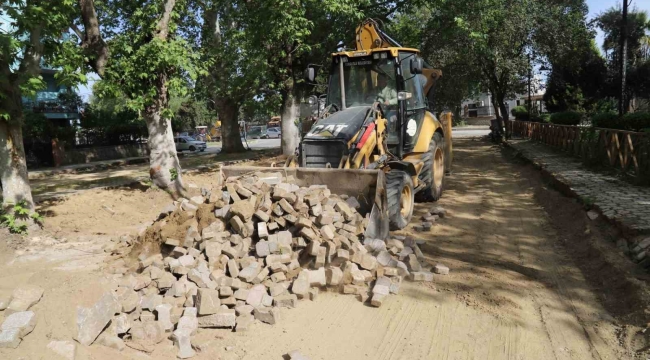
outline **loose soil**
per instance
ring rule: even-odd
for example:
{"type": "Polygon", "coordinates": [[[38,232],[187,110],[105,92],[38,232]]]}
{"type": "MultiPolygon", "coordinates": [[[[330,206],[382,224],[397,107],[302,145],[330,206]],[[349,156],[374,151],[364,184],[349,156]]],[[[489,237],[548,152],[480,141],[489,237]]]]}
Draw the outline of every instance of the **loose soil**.
{"type": "MultiPolygon", "coordinates": [[[[193,340],[210,346],[194,359],[279,359],[294,348],[313,359],[626,359],[640,357],[648,342],[639,332],[647,321],[647,275],[637,272],[633,263],[615,249],[616,230],[607,224],[587,219],[582,206],[546,185],[535,169],[498,147],[477,139],[456,140],[453,175],[447,179],[447,190],[438,204],[446,208],[449,216],[439,220],[429,233],[400,232],[421,239],[429,268],[440,262],[450,267],[450,276],[436,276],[432,284],[404,282],[399,296],[390,296],[380,309],[365,306],[351,296],[322,292],[316,302],[301,301],[297,309],[283,309],[281,321],[274,326],[257,323],[246,333],[234,333],[224,330],[202,330],[193,340]]],[[[108,257],[103,250],[114,236],[137,232],[157,217],[161,209],[171,201],[166,193],[143,186],[126,188],[89,190],[41,206],[48,216],[45,229],[24,239],[0,235],[10,241],[0,241],[0,292],[7,292],[23,282],[45,287],[45,296],[33,309],[38,315],[38,325],[16,350],[0,349],[1,359],[31,359],[54,358],[46,347],[50,340],[71,340],[76,332],[75,307],[92,305],[115,280],[102,269],[108,257]]],[[[170,340],[163,342],[150,357],[128,348],[121,352],[99,345],[79,349],[79,358],[106,359],[174,359],[176,352],[170,340]]],[[[187,175],[185,180],[201,187],[214,180],[214,173],[187,175]]],[[[416,204],[415,217],[422,216],[431,204],[416,204]]]]}

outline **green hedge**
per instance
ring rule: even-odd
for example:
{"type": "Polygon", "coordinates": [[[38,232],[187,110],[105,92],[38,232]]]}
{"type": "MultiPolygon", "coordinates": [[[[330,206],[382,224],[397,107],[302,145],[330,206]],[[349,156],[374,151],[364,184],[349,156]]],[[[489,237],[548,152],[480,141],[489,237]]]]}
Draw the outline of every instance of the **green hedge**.
{"type": "Polygon", "coordinates": [[[582,113],[570,111],[565,112],[561,112],[552,114],[550,118],[550,122],[554,124],[563,125],[579,125],[581,121],[582,117],[582,113]]]}
{"type": "Polygon", "coordinates": [[[530,120],[531,122],[544,123],[549,123],[551,115],[549,114],[541,114],[539,115],[533,115],[531,119],[530,120]]]}
{"type": "Polygon", "coordinates": [[[607,112],[603,113],[597,113],[592,116],[591,120],[594,127],[633,131],[647,131],[650,127],[650,113],[646,112],[638,112],[625,114],[622,118],[613,112],[607,112]]]}
{"type": "Polygon", "coordinates": [[[624,114],[623,121],[632,131],[647,131],[650,127],[650,112],[637,112],[633,113],[624,114]]]}
{"type": "Polygon", "coordinates": [[[523,106],[515,106],[511,111],[512,116],[517,120],[523,121],[527,121],[529,116],[527,108],[523,106]]]}
{"type": "Polygon", "coordinates": [[[622,129],[623,125],[617,113],[613,112],[603,112],[601,113],[597,113],[591,116],[591,122],[593,127],[603,128],[618,129],[622,129]]]}

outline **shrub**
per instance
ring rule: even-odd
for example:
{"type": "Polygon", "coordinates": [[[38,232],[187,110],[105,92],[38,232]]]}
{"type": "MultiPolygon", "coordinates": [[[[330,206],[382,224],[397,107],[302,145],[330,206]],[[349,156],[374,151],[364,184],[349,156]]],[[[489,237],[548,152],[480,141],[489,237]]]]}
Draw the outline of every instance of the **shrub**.
{"type": "Polygon", "coordinates": [[[599,113],[592,116],[592,125],[595,127],[613,129],[632,131],[647,131],[650,127],[650,113],[646,112],[638,112],[625,114],[622,118],[617,115],[619,114],[612,112],[605,112],[603,113],[599,113]]]}
{"type": "Polygon", "coordinates": [[[532,122],[543,123],[549,123],[550,121],[550,114],[542,114],[538,115],[533,115],[530,121],[532,122]]]}
{"type": "Polygon", "coordinates": [[[554,124],[563,125],[576,125],[580,124],[582,117],[582,113],[578,112],[569,111],[565,112],[561,112],[552,114],[550,118],[550,122],[554,124]]]}
{"type": "Polygon", "coordinates": [[[522,106],[515,106],[511,111],[512,116],[514,116],[516,120],[527,121],[528,119],[528,110],[526,107],[522,106]]]}
{"type": "Polygon", "coordinates": [[[594,114],[591,118],[591,122],[593,127],[603,128],[618,129],[623,129],[623,125],[619,118],[618,114],[614,112],[608,111],[594,114]]]}
{"type": "Polygon", "coordinates": [[[650,112],[635,112],[633,113],[628,113],[624,115],[622,121],[628,130],[635,131],[644,131],[650,128],[650,112]]]}

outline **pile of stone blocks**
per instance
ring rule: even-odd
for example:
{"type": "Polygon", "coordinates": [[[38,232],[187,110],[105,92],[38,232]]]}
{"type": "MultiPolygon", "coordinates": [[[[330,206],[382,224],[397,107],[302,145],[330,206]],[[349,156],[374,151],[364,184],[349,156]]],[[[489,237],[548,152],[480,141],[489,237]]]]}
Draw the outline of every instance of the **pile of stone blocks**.
{"type": "Polygon", "coordinates": [[[114,295],[101,300],[103,310],[79,309],[79,326],[88,333],[79,335],[81,344],[92,343],[111,312],[112,324],[107,336],[126,340],[126,345],[146,351],[165,337],[173,338],[179,349],[178,358],[194,357],[195,352],[191,345],[191,337],[200,328],[231,328],[235,331],[245,331],[256,321],[274,325],[280,320],[281,308],[295,308],[300,299],[314,299],[325,289],[355,296],[361,301],[379,307],[390,294],[397,294],[403,279],[407,277],[416,281],[432,281],[433,275],[421,266],[422,253],[414,240],[406,238],[392,238],[386,241],[362,237],[369,220],[358,212],[360,205],[356,198],[332,194],[325,186],[298,187],[290,178],[260,174],[251,174],[241,177],[223,179],[221,186],[201,190],[201,194],[168,207],[137,243],[153,238],[160,242],[160,253],[140,253],[138,272],[124,274],[114,295]]]}

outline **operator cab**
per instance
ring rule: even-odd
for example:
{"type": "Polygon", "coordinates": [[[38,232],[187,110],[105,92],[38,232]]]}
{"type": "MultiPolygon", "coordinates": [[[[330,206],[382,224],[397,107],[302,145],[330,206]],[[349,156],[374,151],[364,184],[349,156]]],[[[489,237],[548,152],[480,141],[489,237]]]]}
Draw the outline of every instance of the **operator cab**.
{"type": "Polygon", "coordinates": [[[333,56],[326,102],[326,106],[330,106],[330,112],[339,111],[357,107],[370,107],[376,102],[380,103],[385,116],[388,121],[388,141],[389,149],[396,153],[399,141],[398,121],[400,117],[405,128],[403,152],[409,152],[414,145],[419,132],[426,109],[433,110],[433,96],[432,86],[428,89],[430,94],[424,94],[427,83],[426,72],[432,69],[429,65],[423,62],[416,51],[396,51],[392,49],[383,49],[379,51],[375,50],[371,55],[359,56],[352,56],[342,53],[333,56]]]}

